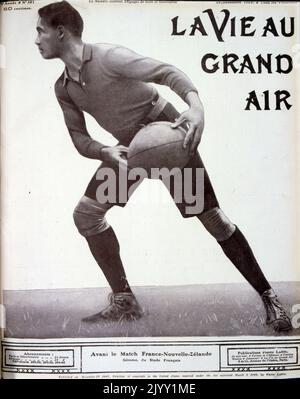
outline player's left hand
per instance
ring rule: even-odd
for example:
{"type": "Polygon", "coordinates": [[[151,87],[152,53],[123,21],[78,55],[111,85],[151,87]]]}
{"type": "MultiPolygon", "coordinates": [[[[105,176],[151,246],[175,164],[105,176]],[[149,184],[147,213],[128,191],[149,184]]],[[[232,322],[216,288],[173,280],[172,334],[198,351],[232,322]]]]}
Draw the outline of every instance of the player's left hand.
{"type": "Polygon", "coordinates": [[[201,109],[197,108],[190,107],[190,108],[182,113],[171,126],[175,128],[185,123],[188,125],[188,131],[184,140],[183,144],[183,148],[189,148],[190,155],[194,155],[201,140],[202,135],[204,127],[204,118],[203,113],[201,109]]]}

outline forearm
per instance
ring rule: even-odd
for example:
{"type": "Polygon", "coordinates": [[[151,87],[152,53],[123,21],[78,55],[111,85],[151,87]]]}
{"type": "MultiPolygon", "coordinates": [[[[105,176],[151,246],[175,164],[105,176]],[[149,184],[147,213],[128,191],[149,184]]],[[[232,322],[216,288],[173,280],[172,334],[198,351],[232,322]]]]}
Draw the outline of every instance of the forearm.
{"type": "Polygon", "coordinates": [[[184,101],[188,104],[190,108],[197,110],[203,114],[204,114],[204,108],[202,103],[199,97],[197,92],[193,91],[189,91],[185,97],[184,101]]]}
{"type": "Polygon", "coordinates": [[[101,151],[102,149],[108,147],[94,140],[89,136],[76,132],[70,132],[71,137],[74,145],[79,153],[83,156],[92,159],[102,160],[102,156],[101,151]]]}
{"type": "Polygon", "coordinates": [[[62,84],[61,78],[55,83],[55,90],[56,96],[63,113],[65,123],[68,130],[73,143],[78,152],[83,156],[92,159],[102,160],[101,150],[107,146],[104,145],[93,139],[89,134],[87,130],[84,115],[82,111],[74,104],[65,88],[62,84]]]}
{"type": "MultiPolygon", "coordinates": [[[[166,64],[162,64],[159,73],[158,72],[159,79],[157,79],[156,83],[167,86],[185,101],[187,101],[187,97],[191,93],[197,94],[197,90],[196,88],[188,76],[180,70],[174,66],[166,64]]],[[[156,81],[153,79],[154,82],[156,81]]]]}

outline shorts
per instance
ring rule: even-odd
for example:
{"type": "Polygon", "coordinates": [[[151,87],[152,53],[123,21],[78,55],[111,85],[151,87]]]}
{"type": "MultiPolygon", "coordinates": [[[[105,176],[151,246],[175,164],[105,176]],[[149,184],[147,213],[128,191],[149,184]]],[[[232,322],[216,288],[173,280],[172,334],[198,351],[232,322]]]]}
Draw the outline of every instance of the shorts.
{"type": "MultiPolygon", "coordinates": [[[[181,174],[182,178],[182,182],[181,186],[182,192],[181,201],[178,201],[178,191],[176,187],[176,196],[174,190],[174,180],[171,179],[170,184],[166,186],[182,216],[186,218],[199,215],[203,212],[215,207],[219,207],[218,202],[207,172],[199,153],[197,152],[183,169],[181,174]],[[190,190],[195,197],[200,190],[203,197],[202,201],[203,205],[200,210],[193,212],[190,211],[192,208],[198,210],[196,205],[197,199],[193,202],[186,200],[184,193],[185,187],[184,172],[188,167],[190,170],[190,190]],[[203,171],[201,180],[202,190],[195,189],[199,183],[197,170],[199,168],[203,171]]],[[[93,176],[89,183],[84,195],[97,201],[96,193],[98,188],[107,179],[101,179],[97,178],[97,174],[101,168],[109,168],[113,169],[118,179],[119,173],[118,167],[109,162],[103,161],[93,176]]],[[[162,112],[156,117],[155,121],[165,121],[174,122],[176,118],[180,115],[176,109],[169,103],[167,103],[162,112]]],[[[124,207],[128,201],[124,201],[124,196],[120,199],[118,188],[117,189],[115,201],[110,202],[111,206],[119,206],[124,207]]],[[[140,130],[142,125],[146,125],[154,121],[146,118],[136,128],[135,134],[140,130]]],[[[131,186],[137,182],[135,181],[127,179],[127,188],[129,192],[131,186]]],[[[117,144],[128,146],[130,142],[121,142],[117,144]]]]}

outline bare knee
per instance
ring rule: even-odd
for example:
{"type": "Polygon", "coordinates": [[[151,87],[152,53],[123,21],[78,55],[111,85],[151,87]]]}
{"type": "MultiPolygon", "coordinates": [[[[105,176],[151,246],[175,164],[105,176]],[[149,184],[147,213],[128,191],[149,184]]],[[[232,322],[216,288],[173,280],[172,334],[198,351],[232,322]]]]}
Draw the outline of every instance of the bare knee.
{"type": "Polygon", "coordinates": [[[236,227],[228,218],[220,208],[216,207],[204,212],[198,216],[199,219],[210,234],[219,242],[224,241],[231,237],[234,232],[236,227]]]}

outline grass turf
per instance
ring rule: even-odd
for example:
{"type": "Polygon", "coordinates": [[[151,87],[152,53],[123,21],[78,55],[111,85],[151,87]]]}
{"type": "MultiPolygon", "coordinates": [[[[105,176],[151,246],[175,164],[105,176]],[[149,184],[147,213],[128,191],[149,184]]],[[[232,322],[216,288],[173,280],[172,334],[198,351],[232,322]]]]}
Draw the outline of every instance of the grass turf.
{"type": "MultiPolygon", "coordinates": [[[[146,310],[146,315],[139,320],[132,322],[127,321],[117,322],[103,322],[91,324],[81,322],[82,318],[99,311],[107,306],[108,288],[63,289],[47,290],[4,291],[4,302],[6,309],[6,337],[22,338],[125,337],[147,337],[186,336],[236,336],[249,335],[264,336],[277,335],[270,326],[265,325],[265,311],[259,297],[253,289],[246,284],[208,284],[206,285],[197,285],[166,287],[135,287],[134,291],[141,305],[146,310]]],[[[282,283],[273,284],[279,298],[290,312],[294,304],[300,303],[300,283],[282,283]]],[[[283,334],[289,336],[300,335],[300,329],[298,328],[283,334]]]]}

